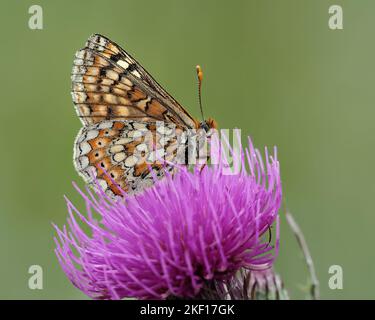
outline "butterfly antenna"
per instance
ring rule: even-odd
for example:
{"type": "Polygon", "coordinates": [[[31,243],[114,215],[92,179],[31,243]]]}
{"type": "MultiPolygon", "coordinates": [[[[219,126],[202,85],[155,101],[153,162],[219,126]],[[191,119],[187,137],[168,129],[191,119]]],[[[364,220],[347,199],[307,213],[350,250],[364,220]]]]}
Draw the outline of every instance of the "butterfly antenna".
{"type": "Polygon", "coordinates": [[[202,121],[204,121],[203,109],[202,106],[201,89],[202,82],[203,78],[203,74],[202,69],[198,64],[196,67],[196,68],[198,80],[198,96],[200,109],[202,117],[202,121]]]}

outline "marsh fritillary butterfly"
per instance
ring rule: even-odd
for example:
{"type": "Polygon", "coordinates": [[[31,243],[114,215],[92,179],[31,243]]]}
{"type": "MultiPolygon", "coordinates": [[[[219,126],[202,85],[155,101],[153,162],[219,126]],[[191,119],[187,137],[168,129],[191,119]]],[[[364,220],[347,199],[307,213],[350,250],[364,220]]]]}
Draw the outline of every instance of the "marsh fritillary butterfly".
{"type": "Polygon", "coordinates": [[[106,193],[112,196],[121,195],[123,191],[134,194],[153,184],[155,176],[161,179],[165,174],[165,170],[173,171],[173,165],[162,163],[158,157],[158,151],[162,151],[162,158],[172,163],[181,147],[184,155],[187,148],[187,136],[183,134],[190,130],[204,129],[206,131],[217,126],[213,119],[200,122],[195,119],[170,95],[163,89],[141,65],[117,44],[102,35],[94,34],[88,40],[84,48],[76,52],[72,74],[72,96],[77,113],[83,124],[74,144],[74,166],[88,184],[98,183],[106,193]]]}

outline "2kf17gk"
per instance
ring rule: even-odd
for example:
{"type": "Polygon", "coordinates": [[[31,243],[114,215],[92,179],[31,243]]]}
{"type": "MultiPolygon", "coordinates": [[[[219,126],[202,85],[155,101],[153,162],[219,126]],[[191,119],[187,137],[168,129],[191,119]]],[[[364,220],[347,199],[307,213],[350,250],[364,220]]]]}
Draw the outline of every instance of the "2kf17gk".
{"type": "Polygon", "coordinates": [[[197,315],[203,314],[210,315],[219,314],[224,315],[235,314],[233,310],[234,306],[235,305],[217,305],[213,304],[209,305],[205,305],[201,304],[203,305],[185,305],[185,314],[190,315],[199,314],[197,315]]]}

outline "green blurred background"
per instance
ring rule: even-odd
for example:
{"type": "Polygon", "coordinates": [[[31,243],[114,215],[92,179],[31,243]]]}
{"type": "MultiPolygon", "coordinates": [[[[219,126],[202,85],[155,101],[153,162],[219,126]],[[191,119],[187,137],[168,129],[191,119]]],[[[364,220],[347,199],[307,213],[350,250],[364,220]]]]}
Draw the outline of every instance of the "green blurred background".
{"type": "MultiPolygon", "coordinates": [[[[1,75],[0,137],[1,141],[0,224],[0,298],[43,299],[81,299],[86,297],[72,286],[63,273],[54,254],[52,221],[62,227],[67,215],[63,195],[67,194],[78,205],[82,204],[71,185],[72,179],[82,184],[72,165],[73,140],[81,125],[75,113],[70,94],[70,73],[75,51],[82,47],[91,33],[102,33],[121,45],[140,61],[147,70],[195,116],[199,117],[195,69],[196,64],[201,64],[205,74],[203,93],[205,113],[217,119],[221,128],[242,128],[243,136],[251,135],[257,147],[277,145],[282,171],[283,190],[288,206],[302,227],[314,259],[321,284],[321,296],[326,299],[375,298],[375,254],[373,248],[375,177],[373,172],[375,153],[374,117],[375,85],[375,1],[276,0],[212,1],[191,0],[127,1],[7,1],[0,3],[1,75]],[[328,7],[333,4],[342,5],[344,12],[344,30],[329,30],[328,25],[328,7]],[[28,267],[35,264],[42,265],[44,272],[44,290],[29,290],[28,285],[28,267]],[[44,30],[28,29],[28,8],[35,3],[43,6],[44,30]],[[330,290],[328,286],[330,265],[341,265],[344,272],[344,290],[330,290]]],[[[282,216],[281,245],[277,266],[292,297],[303,299],[307,295],[300,288],[307,283],[307,271],[296,243],[282,216]]]]}

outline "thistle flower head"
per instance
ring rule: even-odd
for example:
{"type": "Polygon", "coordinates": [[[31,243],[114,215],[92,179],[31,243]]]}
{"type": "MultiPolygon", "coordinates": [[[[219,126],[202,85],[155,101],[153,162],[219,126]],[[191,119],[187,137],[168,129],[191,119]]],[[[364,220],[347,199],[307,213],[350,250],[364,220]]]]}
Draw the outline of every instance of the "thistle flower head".
{"type": "MultiPolygon", "coordinates": [[[[242,268],[252,269],[269,268],[277,255],[278,231],[276,231],[276,250],[269,242],[266,236],[270,227],[277,219],[277,215],[281,200],[281,186],[279,168],[275,149],[274,155],[269,157],[266,149],[265,164],[258,150],[254,149],[249,139],[249,144],[240,154],[241,171],[236,174],[227,174],[226,161],[219,161],[219,165],[209,166],[191,171],[182,166],[174,176],[169,175],[141,194],[134,196],[126,196],[122,199],[113,200],[101,192],[88,189],[84,192],[76,187],[86,203],[86,214],[82,214],[67,198],[67,205],[69,213],[68,226],[61,229],[57,228],[56,253],[62,268],[73,284],[92,298],[117,299],[128,297],[144,299],[164,299],[170,297],[183,297],[190,298],[198,296],[205,286],[213,281],[226,281],[242,268]],[[89,228],[90,234],[83,232],[89,228]]],[[[233,150],[230,155],[235,159],[233,150]]]]}

